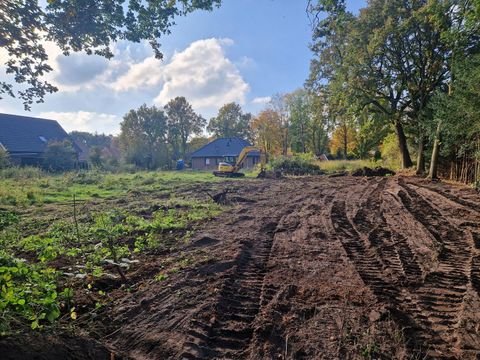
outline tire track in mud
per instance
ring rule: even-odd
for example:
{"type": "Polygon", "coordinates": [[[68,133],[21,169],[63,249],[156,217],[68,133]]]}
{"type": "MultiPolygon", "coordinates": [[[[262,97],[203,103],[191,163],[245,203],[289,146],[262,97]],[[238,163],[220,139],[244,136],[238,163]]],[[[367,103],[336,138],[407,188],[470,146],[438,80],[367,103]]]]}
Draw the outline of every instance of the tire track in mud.
{"type": "Polygon", "coordinates": [[[179,358],[184,359],[211,359],[242,358],[244,353],[249,347],[254,331],[252,324],[260,309],[262,300],[263,282],[266,272],[266,266],[270,257],[275,231],[278,223],[274,221],[264,225],[260,231],[267,236],[263,239],[243,242],[241,249],[235,261],[236,267],[232,274],[226,279],[216,301],[212,323],[207,323],[199,321],[194,321],[188,333],[191,340],[184,344],[185,350],[179,358]]]}
{"type": "Polygon", "coordinates": [[[477,212],[480,212],[480,204],[467,200],[448,192],[442,190],[434,186],[430,186],[425,184],[414,184],[417,186],[428,190],[440,195],[449,200],[465,207],[469,209],[473,210],[477,212]]]}
{"type": "Polygon", "coordinates": [[[382,208],[383,199],[382,194],[385,189],[387,183],[387,179],[381,179],[363,204],[359,204],[354,216],[353,222],[358,231],[367,237],[370,245],[375,251],[383,264],[385,268],[389,269],[391,275],[396,282],[402,283],[406,282],[414,284],[422,280],[422,271],[415,258],[414,253],[403,236],[388,227],[382,208]]]}
{"type": "Polygon", "coordinates": [[[379,299],[389,304],[391,314],[403,327],[410,349],[415,353],[421,353],[428,357],[441,358],[455,358],[451,345],[458,341],[458,330],[470,273],[470,266],[475,289],[480,289],[480,257],[472,258],[469,244],[463,232],[445,219],[440,213],[411,188],[400,181],[401,190],[399,196],[403,205],[412,215],[436,240],[442,248],[439,257],[440,262],[438,270],[430,273],[423,280],[423,273],[406,238],[389,227],[382,212],[383,200],[382,194],[387,180],[378,181],[363,203],[354,204],[354,217],[350,221],[344,200],[335,200],[332,207],[330,217],[335,230],[350,260],[354,263],[361,278],[379,299]]]}
{"type": "Polygon", "coordinates": [[[454,358],[456,354],[452,353],[452,344],[457,343],[459,339],[458,334],[464,302],[470,277],[470,269],[472,261],[471,247],[464,232],[445,219],[441,213],[427,202],[422,196],[400,179],[398,183],[402,189],[398,194],[404,206],[414,217],[436,240],[440,247],[438,259],[439,263],[438,269],[427,274],[423,284],[415,292],[415,299],[418,306],[422,311],[422,315],[428,318],[429,322],[420,322],[421,328],[420,336],[428,355],[437,358],[454,358]]]}
{"type": "Polygon", "coordinates": [[[369,249],[359,234],[349,220],[346,211],[346,205],[345,201],[335,200],[331,210],[331,219],[334,228],[340,236],[339,240],[342,244],[349,258],[355,265],[361,278],[372,290],[379,298],[390,301],[398,295],[397,290],[386,281],[383,276],[383,265],[375,253],[369,249]]]}
{"type": "MultiPolygon", "coordinates": [[[[378,250],[371,247],[363,240],[361,235],[355,229],[354,225],[349,221],[345,206],[345,201],[335,201],[331,210],[331,220],[335,230],[341,235],[339,239],[349,258],[355,266],[359,275],[363,281],[371,290],[378,299],[386,304],[393,319],[400,323],[404,329],[404,333],[409,343],[408,345],[414,354],[421,352],[421,345],[417,340],[417,334],[419,329],[417,323],[420,311],[415,304],[411,302],[411,298],[405,295],[397,284],[392,283],[390,279],[385,279],[385,266],[379,258],[378,254],[378,250]]],[[[423,320],[428,321],[425,316],[423,320]]]]}

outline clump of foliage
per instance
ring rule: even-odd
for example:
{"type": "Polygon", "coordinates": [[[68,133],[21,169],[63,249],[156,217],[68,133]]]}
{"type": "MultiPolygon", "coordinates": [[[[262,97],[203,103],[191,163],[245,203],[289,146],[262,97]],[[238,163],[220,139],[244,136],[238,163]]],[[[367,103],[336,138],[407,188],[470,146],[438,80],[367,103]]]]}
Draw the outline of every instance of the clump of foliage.
{"type": "Polygon", "coordinates": [[[29,264],[8,254],[4,251],[0,251],[0,312],[2,315],[0,318],[0,333],[4,334],[10,331],[13,326],[21,326],[26,323],[30,323],[30,327],[33,329],[41,328],[45,323],[53,323],[61,314],[61,308],[70,301],[71,294],[71,290],[67,288],[60,292],[58,292],[57,280],[58,274],[55,270],[36,264],[29,264]]]}
{"type": "Polygon", "coordinates": [[[397,169],[401,168],[401,157],[398,151],[398,143],[396,135],[393,133],[388,134],[383,140],[381,147],[381,158],[384,165],[388,167],[393,169],[397,169]]]}
{"type": "Polygon", "coordinates": [[[315,175],[322,174],[320,167],[304,157],[298,156],[292,157],[279,157],[271,162],[271,167],[275,172],[279,171],[286,175],[315,175]]]}
{"type": "Polygon", "coordinates": [[[11,165],[8,153],[2,148],[0,148],[0,169],[3,169],[8,167],[11,165]]]}
{"type": "Polygon", "coordinates": [[[18,222],[19,219],[17,214],[11,211],[0,210],[0,231],[13,224],[18,222]]]}
{"type": "Polygon", "coordinates": [[[57,141],[51,142],[48,144],[44,154],[43,165],[45,169],[55,172],[72,170],[75,166],[77,159],[77,155],[75,151],[71,142],[67,140],[61,142],[57,141]]]}

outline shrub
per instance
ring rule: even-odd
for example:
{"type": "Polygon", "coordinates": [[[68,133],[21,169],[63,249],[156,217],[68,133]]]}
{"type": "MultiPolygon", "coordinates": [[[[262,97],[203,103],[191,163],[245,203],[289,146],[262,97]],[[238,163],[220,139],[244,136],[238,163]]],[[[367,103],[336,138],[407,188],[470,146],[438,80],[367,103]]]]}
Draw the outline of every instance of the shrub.
{"type": "Polygon", "coordinates": [[[67,140],[59,142],[60,141],[54,141],[49,143],[44,154],[44,167],[48,170],[56,172],[72,170],[75,166],[77,159],[77,154],[73,147],[72,143],[67,140]]]}
{"type": "Polygon", "coordinates": [[[391,133],[384,138],[382,142],[381,149],[381,155],[384,165],[388,167],[388,168],[397,169],[401,168],[401,161],[397,137],[395,133],[391,133]]]}
{"type": "Polygon", "coordinates": [[[310,175],[321,174],[322,172],[319,166],[312,163],[308,158],[295,156],[290,158],[286,157],[281,157],[277,158],[271,162],[271,166],[273,171],[279,171],[286,175],[310,175]]]}
{"type": "Polygon", "coordinates": [[[101,168],[103,165],[102,153],[102,149],[101,148],[97,146],[93,146],[90,150],[89,156],[89,160],[91,164],[95,167],[101,168]]]}
{"type": "Polygon", "coordinates": [[[2,148],[0,148],[0,169],[3,169],[8,167],[11,165],[8,153],[2,148]]]}

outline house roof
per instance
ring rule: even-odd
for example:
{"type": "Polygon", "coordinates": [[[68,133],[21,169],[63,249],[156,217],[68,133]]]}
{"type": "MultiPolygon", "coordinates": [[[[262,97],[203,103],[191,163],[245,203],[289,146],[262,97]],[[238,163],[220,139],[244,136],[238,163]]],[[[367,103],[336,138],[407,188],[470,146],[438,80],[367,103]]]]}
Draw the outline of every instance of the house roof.
{"type": "MultiPolygon", "coordinates": [[[[232,137],[230,138],[220,138],[213,141],[209,143],[193,153],[191,155],[192,158],[197,157],[213,157],[238,156],[244,147],[252,145],[247,141],[237,137],[232,137]]],[[[252,152],[247,156],[260,156],[259,152],[252,152]]]]}
{"type": "Polygon", "coordinates": [[[69,136],[57,121],[44,119],[21,116],[0,113],[0,144],[10,153],[40,153],[44,152],[49,141],[69,139],[69,136]]]}

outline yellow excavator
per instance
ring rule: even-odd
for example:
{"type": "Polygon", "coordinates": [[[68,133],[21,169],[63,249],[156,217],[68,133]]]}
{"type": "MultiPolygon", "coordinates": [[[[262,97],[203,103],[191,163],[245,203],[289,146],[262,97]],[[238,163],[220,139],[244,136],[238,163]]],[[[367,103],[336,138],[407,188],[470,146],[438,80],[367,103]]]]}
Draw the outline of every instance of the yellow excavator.
{"type": "Polygon", "coordinates": [[[246,174],[239,172],[239,171],[246,160],[248,155],[253,152],[260,152],[261,175],[265,172],[265,167],[266,159],[265,155],[259,148],[252,146],[246,146],[241,152],[237,160],[235,165],[230,164],[225,162],[220,162],[218,166],[218,170],[213,172],[214,175],[218,177],[244,177],[246,174]]]}

